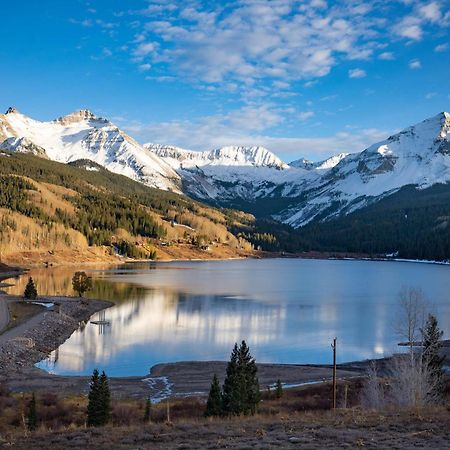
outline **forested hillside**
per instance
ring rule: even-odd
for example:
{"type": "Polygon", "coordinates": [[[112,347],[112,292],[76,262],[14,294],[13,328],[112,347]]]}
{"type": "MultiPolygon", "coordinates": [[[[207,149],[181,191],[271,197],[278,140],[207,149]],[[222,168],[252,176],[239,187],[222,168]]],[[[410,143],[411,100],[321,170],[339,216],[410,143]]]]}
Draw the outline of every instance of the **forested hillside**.
{"type": "Polygon", "coordinates": [[[65,259],[77,257],[80,263],[86,260],[113,260],[118,256],[152,259],[159,258],[218,258],[250,255],[259,250],[296,253],[311,251],[355,253],[377,257],[392,254],[402,258],[441,260],[450,259],[450,184],[441,184],[422,190],[408,186],[376,203],[353,213],[327,222],[315,222],[297,230],[272,220],[260,218],[236,210],[210,207],[181,195],[148,187],[123,176],[112,173],[90,161],[78,161],[66,165],[27,154],[0,152],[0,257],[6,262],[19,263],[25,260],[47,262],[59,257],[65,259]]]}
{"type": "Polygon", "coordinates": [[[412,186],[406,186],[394,194],[372,205],[351,214],[329,222],[311,224],[299,230],[299,234],[304,245],[317,250],[358,252],[375,256],[385,254],[394,254],[401,258],[440,260],[450,260],[450,184],[437,184],[427,189],[420,190],[412,186]]]}
{"type": "Polygon", "coordinates": [[[89,161],[79,161],[70,165],[62,164],[25,154],[2,152],[0,156],[0,240],[2,256],[6,261],[10,255],[24,254],[33,260],[32,252],[39,253],[39,260],[59,252],[85,251],[109,258],[117,254],[134,258],[223,257],[247,255],[252,252],[252,244],[240,234],[244,229],[251,238],[255,232],[255,220],[251,215],[235,211],[211,208],[184,196],[151,188],[120,175],[114,174],[89,161]]]}

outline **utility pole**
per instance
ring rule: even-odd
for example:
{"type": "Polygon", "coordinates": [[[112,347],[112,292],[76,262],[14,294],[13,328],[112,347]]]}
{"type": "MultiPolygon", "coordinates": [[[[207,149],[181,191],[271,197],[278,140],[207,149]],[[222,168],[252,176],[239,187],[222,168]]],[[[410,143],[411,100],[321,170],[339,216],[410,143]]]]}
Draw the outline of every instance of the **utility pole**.
{"type": "Polygon", "coordinates": [[[336,390],[337,392],[336,385],[336,343],[337,339],[335,337],[331,346],[332,346],[333,352],[333,410],[337,409],[336,408],[336,390]]]}

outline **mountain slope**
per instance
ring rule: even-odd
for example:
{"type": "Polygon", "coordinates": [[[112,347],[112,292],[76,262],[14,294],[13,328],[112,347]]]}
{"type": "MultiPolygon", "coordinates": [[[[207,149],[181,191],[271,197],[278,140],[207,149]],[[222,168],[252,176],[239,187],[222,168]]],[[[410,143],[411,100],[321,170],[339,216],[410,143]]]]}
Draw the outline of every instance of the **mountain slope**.
{"type": "Polygon", "coordinates": [[[166,161],[175,169],[182,179],[183,187],[183,192],[195,198],[222,206],[233,207],[241,202],[247,210],[252,211],[252,204],[261,199],[273,197],[279,197],[279,193],[294,195],[303,189],[304,183],[316,178],[317,174],[304,168],[290,167],[271,152],[263,147],[224,147],[210,151],[200,152],[187,150],[171,146],[163,146],[155,144],[144,144],[147,148],[166,161]]]}
{"type": "Polygon", "coordinates": [[[374,203],[408,185],[415,185],[422,189],[438,183],[450,183],[450,114],[443,112],[371,146],[360,153],[346,156],[333,168],[307,186],[303,192],[303,198],[276,215],[278,219],[295,227],[300,227],[314,220],[328,220],[374,203]]]}
{"type": "Polygon", "coordinates": [[[201,204],[185,196],[148,187],[123,176],[110,172],[90,161],[75,161],[68,164],[59,163],[29,154],[0,151],[0,245],[3,261],[18,264],[36,262],[50,262],[61,263],[90,261],[94,259],[114,260],[116,254],[137,258],[186,259],[224,258],[251,255],[253,246],[238,233],[244,228],[250,236],[256,231],[255,217],[236,211],[218,210],[201,204]]]}
{"type": "Polygon", "coordinates": [[[430,187],[422,189],[409,185],[371,205],[349,214],[331,221],[312,223],[298,230],[299,239],[309,247],[318,250],[364,253],[373,256],[388,254],[401,258],[439,260],[450,260],[450,184],[436,184],[430,187]]]}
{"type": "MultiPolygon", "coordinates": [[[[108,120],[97,117],[87,110],[78,111],[50,122],[41,122],[28,118],[13,108],[9,108],[6,114],[0,115],[0,134],[1,146],[2,150],[21,151],[27,151],[23,144],[18,147],[16,140],[25,141],[29,147],[33,146],[44,151],[49,159],[65,163],[81,159],[90,159],[114,172],[127,176],[150,186],[166,190],[179,191],[181,184],[178,174],[166,163],[154,154],[146,149],[108,120]]],[[[31,153],[38,154],[37,150],[31,153]]]]}

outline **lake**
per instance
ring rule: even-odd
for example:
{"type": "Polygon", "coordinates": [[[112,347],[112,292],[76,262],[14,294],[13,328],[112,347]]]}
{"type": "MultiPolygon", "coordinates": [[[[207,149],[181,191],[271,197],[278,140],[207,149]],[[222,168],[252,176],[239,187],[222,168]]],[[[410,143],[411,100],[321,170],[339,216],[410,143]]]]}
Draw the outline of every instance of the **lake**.
{"type": "MultiPolygon", "coordinates": [[[[94,289],[89,296],[115,300],[114,306],[93,316],[90,320],[106,320],[108,325],[85,324],[38,366],[53,373],[70,375],[91,374],[94,367],[105,371],[111,376],[146,375],[152,365],[159,363],[191,360],[227,360],[235,342],[245,339],[257,361],[281,363],[331,363],[331,339],[338,337],[338,363],[386,356],[398,350],[395,326],[398,316],[399,291],[404,287],[422,288],[448,339],[450,328],[450,266],[401,262],[357,261],[350,260],[251,259],[247,260],[129,264],[103,270],[86,270],[94,279],[94,289]]],[[[32,271],[40,294],[57,294],[72,295],[70,279],[75,269],[44,269],[32,271]]],[[[28,275],[21,278],[9,292],[22,293],[28,275]]]]}

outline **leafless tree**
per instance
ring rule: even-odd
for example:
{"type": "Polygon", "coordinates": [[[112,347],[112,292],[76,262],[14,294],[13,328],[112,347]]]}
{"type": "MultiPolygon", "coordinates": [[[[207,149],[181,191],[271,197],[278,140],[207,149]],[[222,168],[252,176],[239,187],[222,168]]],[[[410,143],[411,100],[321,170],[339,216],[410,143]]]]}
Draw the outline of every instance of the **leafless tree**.
{"type": "Polygon", "coordinates": [[[411,359],[407,357],[397,356],[392,359],[389,378],[390,378],[389,401],[392,405],[399,407],[408,407],[421,408],[427,405],[436,403],[437,399],[434,393],[435,392],[434,379],[430,375],[428,366],[422,362],[420,355],[411,359]]]}
{"type": "Polygon", "coordinates": [[[369,409],[383,409],[385,406],[385,395],[383,387],[380,382],[375,361],[373,361],[367,370],[366,377],[361,396],[361,404],[364,408],[369,409]]]}
{"type": "Polygon", "coordinates": [[[414,357],[414,346],[422,341],[421,329],[423,329],[426,320],[427,302],[424,294],[422,290],[418,288],[403,287],[399,294],[399,315],[397,316],[396,331],[398,335],[401,339],[405,339],[409,349],[411,364],[413,363],[414,357]]]}

